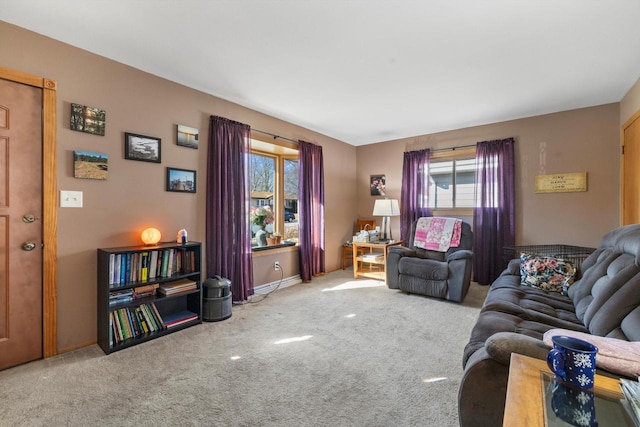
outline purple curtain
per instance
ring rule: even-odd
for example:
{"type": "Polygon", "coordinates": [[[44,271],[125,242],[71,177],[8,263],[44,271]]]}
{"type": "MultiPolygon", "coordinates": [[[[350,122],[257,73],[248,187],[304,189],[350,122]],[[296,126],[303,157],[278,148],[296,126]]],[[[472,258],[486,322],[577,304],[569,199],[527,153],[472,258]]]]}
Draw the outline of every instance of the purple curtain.
{"type": "Polygon", "coordinates": [[[308,142],[299,141],[299,194],[298,201],[299,225],[300,274],[303,281],[310,281],[314,276],[325,272],[324,187],[323,156],[322,147],[308,142]]]}
{"type": "Polygon", "coordinates": [[[401,238],[407,245],[410,239],[410,233],[413,222],[419,218],[432,215],[428,206],[429,187],[428,185],[430,154],[429,148],[424,150],[404,152],[400,209],[401,233],[401,238]]]}
{"type": "Polygon", "coordinates": [[[232,301],[243,301],[253,294],[253,276],[251,250],[251,231],[249,214],[250,198],[249,157],[251,153],[250,140],[250,126],[221,117],[211,116],[209,134],[209,146],[207,166],[206,235],[207,276],[216,274],[231,279],[232,301]]]}
{"type": "Polygon", "coordinates": [[[489,284],[497,278],[506,265],[503,247],[515,245],[515,179],[514,138],[481,142],[477,143],[476,158],[476,187],[474,217],[474,281],[484,285],[489,284]]]}

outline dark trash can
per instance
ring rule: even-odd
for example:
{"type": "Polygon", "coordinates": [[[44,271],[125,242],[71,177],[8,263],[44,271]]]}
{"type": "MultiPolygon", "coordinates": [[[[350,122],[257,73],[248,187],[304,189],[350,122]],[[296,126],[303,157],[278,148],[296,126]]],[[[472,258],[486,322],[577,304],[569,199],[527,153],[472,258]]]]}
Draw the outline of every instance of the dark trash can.
{"type": "Polygon", "coordinates": [[[227,319],[232,315],[231,310],[232,304],[230,287],[231,283],[229,279],[223,278],[219,276],[214,276],[205,280],[203,284],[203,321],[219,321],[227,319]]]}

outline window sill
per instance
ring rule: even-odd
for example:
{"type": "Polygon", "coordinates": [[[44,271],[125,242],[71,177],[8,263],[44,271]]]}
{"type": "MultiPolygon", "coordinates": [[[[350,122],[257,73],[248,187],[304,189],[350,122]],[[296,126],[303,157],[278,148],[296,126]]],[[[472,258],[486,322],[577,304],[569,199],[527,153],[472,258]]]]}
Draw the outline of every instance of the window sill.
{"type": "Polygon", "coordinates": [[[276,245],[262,246],[252,246],[252,253],[262,253],[266,252],[273,253],[272,251],[279,250],[278,252],[287,252],[295,249],[298,245],[294,242],[285,242],[276,245]],[[284,248],[286,250],[280,250],[284,248]]]}

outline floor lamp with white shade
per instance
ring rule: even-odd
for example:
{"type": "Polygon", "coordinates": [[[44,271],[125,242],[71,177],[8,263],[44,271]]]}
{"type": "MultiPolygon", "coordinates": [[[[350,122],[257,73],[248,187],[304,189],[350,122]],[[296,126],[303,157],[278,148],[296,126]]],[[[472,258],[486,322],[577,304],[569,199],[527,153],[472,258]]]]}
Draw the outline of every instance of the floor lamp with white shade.
{"type": "Polygon", "coordinates": [[[386,242],[392,239],[391,234],[390,217],[400,215],[398,200],[394,199],[376,199],[375,202],[373,212],[373,216],[383,216],[382,231],[382,240],[386,242]]]}

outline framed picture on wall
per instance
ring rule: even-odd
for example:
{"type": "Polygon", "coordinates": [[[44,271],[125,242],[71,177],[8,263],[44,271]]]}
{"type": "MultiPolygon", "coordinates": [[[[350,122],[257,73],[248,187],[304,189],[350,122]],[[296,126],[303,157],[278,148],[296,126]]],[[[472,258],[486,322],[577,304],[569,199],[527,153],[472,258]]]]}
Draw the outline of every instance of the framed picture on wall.
{"type": "Polygon", "coordinates": [[[101,136],[105,136],[106,120],[106,112],[100,109],[79,104],[71,103],[70,128],[72,130],[101,136]]]}
{"type": "Polygon", "coordinates": [[[190,170],[167,167],[166,170],[166,191],[190,193],[196,193],[196,170],[190,170]]]}
{"type": "Polygon", "coordinates": [[[102,180],[106,180],[108,176],[108,154],[84,151],[74,151],[74,177],[76,178],[102,180]]]}
{"type": "Polygon", "coordinates": [[[198,129],[178,124],[177,127],[177,145],[195,149],[198,149],[198,143],[199,133],[198,129]]]}
{"type": "Polygon", "coordinates": [[[386,175],[370,175],[370,192],[371,196],[385,196],[386,192],[386,175]]]}
{"type": "Polygon", "coordinates": [[[125,132],[125,159],[158,163],[161,163],[161,139],[159,138],[125,132]]]}

